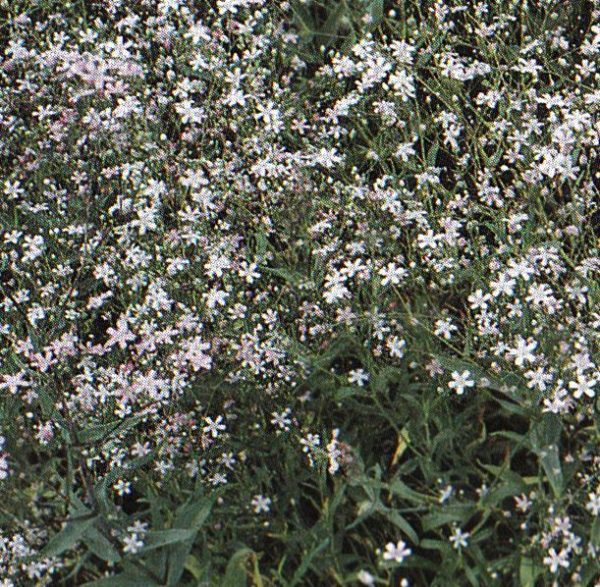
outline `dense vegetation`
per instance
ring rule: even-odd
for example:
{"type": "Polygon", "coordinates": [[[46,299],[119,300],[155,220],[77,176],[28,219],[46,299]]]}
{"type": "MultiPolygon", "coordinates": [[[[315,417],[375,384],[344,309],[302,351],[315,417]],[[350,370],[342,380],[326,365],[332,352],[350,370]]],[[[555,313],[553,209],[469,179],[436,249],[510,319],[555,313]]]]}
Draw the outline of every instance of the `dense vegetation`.
{"type": "Polygon", "coordinates": [[[599,82],[600,2],[541,0],[289,0],[0,0],[0,586],[51,585],[108,587],[389,585],[406,587],[600,585],[600,434],[597,398],[600,333],[599,82]]]}

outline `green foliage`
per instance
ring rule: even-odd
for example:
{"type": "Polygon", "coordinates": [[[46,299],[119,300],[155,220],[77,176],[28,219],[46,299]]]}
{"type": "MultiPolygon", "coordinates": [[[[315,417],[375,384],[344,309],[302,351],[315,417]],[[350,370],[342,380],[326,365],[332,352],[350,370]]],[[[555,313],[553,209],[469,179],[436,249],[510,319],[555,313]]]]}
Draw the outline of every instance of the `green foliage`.
{"type": "Polygon", "coordinates": [[[83,0],[0,0],[0,414],[0,579],[12,587],[35,585],[106,587],[281,587],[375,585],[518,587],[597,584],[600,573],[600,400],[594,399],[600,358],[597,114],[598,11],[591,2],[457,2],[362,0],[91,2],[83,0]]]}

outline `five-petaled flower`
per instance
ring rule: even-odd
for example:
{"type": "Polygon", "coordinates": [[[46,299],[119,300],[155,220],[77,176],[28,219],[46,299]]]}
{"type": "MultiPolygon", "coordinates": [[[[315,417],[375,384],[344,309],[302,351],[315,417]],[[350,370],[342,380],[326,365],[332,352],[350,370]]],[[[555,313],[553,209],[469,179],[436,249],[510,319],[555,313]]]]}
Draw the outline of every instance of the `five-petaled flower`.
{"type": "Polygon", "coordinates": [[[205,417],[206,426],[203,427],[203,431],[208,434],[210,434],[213,438],[217,438],[221,431],[225,431],[226,427],[225,425],[220,423],[223,421],[223,416],[220,415],[213,421],[211,417],[205,417]]]}
{"type": "Polygon", "coordinates": [[[475,385],[475,381],[471,377],[471,373],[467,370],[465,370],[461,373],[455,371],[451,373],[452,380],[448,383],[448,387],[455,390],[458,395],[463,395],[465,388],[473,387],[475,385]]]}
{"type": "Polygon", "coordinates": [[[124,318],[120,318],[117,322],[116,328],[109,327],[107,331],[109,338],[105,344],[105,348],[109,348],[116,344],[118,344],[121,349],[125,349],[128,343],[136,339],[136,337],[129,329],[128,321],[124,318]]]}
{"type": "Polygon", "coordinates": [[[412,554],[412,550],[408,547],[404,541],[400,540],[395,544],[392,542],[386,544],[385,548],[385,552],[383,554],[383,559],[387,561],[393,561],[400,564],[406,558],[412,554]]]}

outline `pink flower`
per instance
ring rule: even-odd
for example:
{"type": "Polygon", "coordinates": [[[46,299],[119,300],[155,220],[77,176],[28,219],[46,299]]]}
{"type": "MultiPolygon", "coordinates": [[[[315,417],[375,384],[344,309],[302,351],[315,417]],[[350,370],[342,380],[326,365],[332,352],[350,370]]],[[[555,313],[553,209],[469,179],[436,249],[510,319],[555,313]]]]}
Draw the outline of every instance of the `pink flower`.
{"type": "Polygon", "coordinates": [[[109,328],[107,332],[110,337],[105,345],[107,348],[112,346],[117,343],[121,349],[125,349],[129,341],[133,341],[136,337],[129,329],[126,319],[120,318],[117,323],[117,329],[109,328]]]}

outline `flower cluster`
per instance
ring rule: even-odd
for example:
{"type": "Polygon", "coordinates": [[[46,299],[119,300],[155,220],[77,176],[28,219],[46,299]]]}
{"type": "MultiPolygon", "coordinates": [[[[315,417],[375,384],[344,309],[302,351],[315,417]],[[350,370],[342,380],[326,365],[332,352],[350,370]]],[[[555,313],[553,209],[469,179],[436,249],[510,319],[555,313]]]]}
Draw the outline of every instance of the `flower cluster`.
{"type": "Polygon", "coordinates": [[[307,0],[163,0],[67,2],[0,0],[0,491],[0,564],[7,585],[48,584],[56,576],[92,580],[134,567],[148,575],[148,586],[187,572],[196,580],[243,565],[227,564],[222,553],[241,542],[277,581],[354,580],[370,585],[383,572],[388,580],[410,559],[404,584],[433,584],[440,564],[446,581],[506,585],[526,569],[534,577],[591,582],[598,569],[599,466],[596,395],[600,378],[600,152],[600,2],[509,1],[496,2],[352,0],[336,3],[307,0]],[[201,516],[192,507],[200,495],[213,503],[204,547],[190,556],[201,516]],[[164,548],[175,571],[143,558],[148,537],[151,549],[164,548]],[[315,562],[326,549],[340,557],[315,562]],[[190,548],[175,556],[176,539],[190,548]]]}

